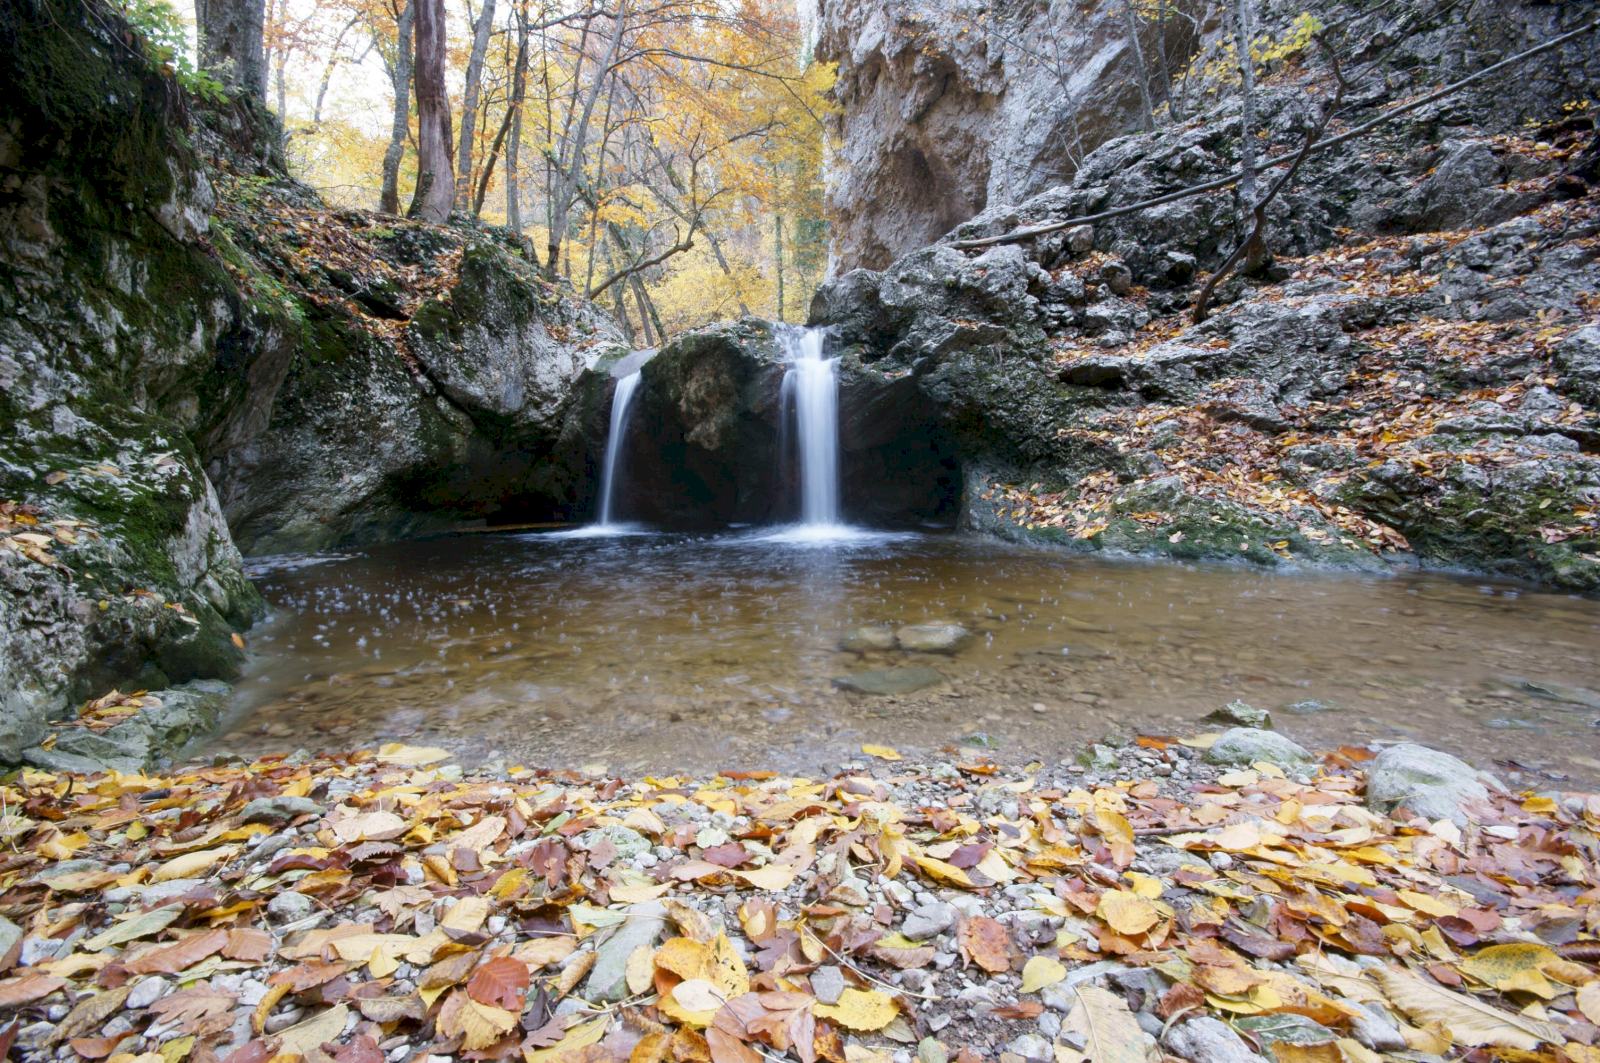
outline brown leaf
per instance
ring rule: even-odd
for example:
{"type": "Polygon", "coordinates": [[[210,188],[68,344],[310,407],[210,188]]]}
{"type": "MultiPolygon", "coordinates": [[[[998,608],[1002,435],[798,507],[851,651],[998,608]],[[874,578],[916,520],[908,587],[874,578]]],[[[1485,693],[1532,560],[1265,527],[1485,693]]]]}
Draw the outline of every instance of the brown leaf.
{"type": "Polygon", "coordinates": [[[426,1010],[420,997],[416,993],[403,996],[393,996],[357,999],[356,1005],[363,1017],[371,1021],[385,1024],[399,1021],[402,1017],[420,1021],[425,1018],[426,1010]]]}
{"type": "Polygon", "coordinates": [[[1040,1001],[1020,1001],[1014,1004],[992,1009],[991,1014],[998,1018],[1006,1020],[1031,1020],[1037,1018],[1043,1012],[1043,1005],[1040,1001]]]}
{"type": "Polygon", "coordinates": [[[263,962],[273,954],[273,941],[271,935],[263,930],[252,928],[239,928],[229,932],[228,941],[221,953],[225,958],[250,962],[263,962]]]}
{"type": "Polygon", "coordinates": [[[448,957],[434,964],[423,971],[417,983],[419,989],[427,990],[445,988],[467,981],[480,956],[475,952],[463,952],[448,957]]]}
{"type": "Polygon", "coordinates": [[[173,944],[154,948],[142,953],[124,968],[131,974],[176,974],[223,950],[228,941],[229,932],[221,928],[191,936],[173,944]]]}
{"type": "Polygon", "coordinates": [[[251,1040],[225,1057],[220,1063],[265,1063],[276,1055],[279,1042],[276,1038],[251,1040]]]}
{"type": "Polygon", "coordinates": [[[66,979],[35,973],[31,973],[0,981],[0,1008],[14,1008],[41,999],[67,984],[66,979]]]}
{"type": "Polygon", "coordinates": [[[1163,1020],[1170,1020],[1173,1016],[1186,1009],[1202,1007],[1205,1003],[1205,995],[1202,989],[1187,983],[1178,983],[1162,995],[1155,1007],[1156,1014],[1163,1020]]]}
{"type": "Polygon", "coordinates": [[[68,1043],[77,1054],[85,1059],[98,1060],[110,1055],[121,1041],[136,1034],[136,1031],[128,1030],[116,1035],[92,1038],[71,1038],[68,1043]]]}
{"type": "Polygon", "coordinates": [[[976,963],[991,974],[1007,972],[1011,965],[1009,934],[1003,924],[987,915],[960,919],[958,926],[958,941],[965,963],[976,963]]]}
{"type": "MultiPolygon", "coordinates": [[[[355,1037],[348,1043],[332,1053],[334,1063],[385,1063],[386,1057],[371,1037],[363,1035],[355,1037]]],[[[324,1045],[324,1052],[330,1046],[324,1045]]]]}
{"type": "Polygon", "coordinates": [[[288,991],[297,994],[330,981],[345,974],[345,967],[341,964],[331,963],[318,960],[299,964],[273,975],[267,980],[269,985],[287,987],[288,991]]]}
{"type": "Polygon", "coordinates": [[[521,1013],[524,995],[530,984],[530,975],[526,965],[511,957],[501,957],[490,960],[476,971],[467,987],[468,994],[480,1003],[521,1013]]]}
{"type": "Polygon", "coordinates": [[[709,1051],[711,1063],[763,1063],[763,1057],[739,1039],[719,1028],[714,1027],[706,1029],[705,1038],[709,1051]]]}
{"type": "Polygon", "coordinates": [[[231,1011],[238,999],[236,994],[215,988],[207,984],[200,984],[163,997],[150,1006],[150,1011],[168,1021],[177,1021],[183,1025],[185,1034],[196,1032],[190,1027],[211,1016],[224,1015],[231,1011]]]}
{"type": "Polygon", "coordinates": [[[569,994],[589,972],[598,958],[597,952],[587,952],[579,955],[577,959],[570,963],[557,981],[555,999],[559,1000],[569,994]]]}
{"type": "Polygon", "coordinates": [[[909,948],[899,948],[885,945],[880,942],[873,944],[868,950],[871,955],[885,963],[900,969],[915,969],[925,967],[932,962],[936,951],[932,946],[924,946],[909,948]]]}
{"type": "Polygon", "coordinates": [[[132,989],[131,984],[83,998],[44,1039],[43,1045],[50,1046],[80,1035],[98,1027],[113,1014],[121,1009],[132,989]]]}

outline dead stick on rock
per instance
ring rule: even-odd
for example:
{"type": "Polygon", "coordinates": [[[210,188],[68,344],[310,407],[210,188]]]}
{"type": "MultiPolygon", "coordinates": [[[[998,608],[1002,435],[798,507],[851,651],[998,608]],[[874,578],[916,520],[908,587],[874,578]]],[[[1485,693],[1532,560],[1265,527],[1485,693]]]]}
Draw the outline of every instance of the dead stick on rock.
{"type": "MultiPolygon", "coordinates": [[[[1338,135],[1303,148],[1296,156],[1314,154],[1348,142],[1397,117],[1426,105],[1534,56],[1550,50],[1600,27],[1600,19],[1595,19],[1579,28],[1545,42],[1408,103],[1400,105],[1369,121],[1338,135]]],[[[1230,187],[1243,177],[1237,171],[1221,178],[1126,206],[1079,218],[1073,218],[990,237],[952,242],[949,246],[963,251],[1025,241],[1038,236],[1138,213],[1153,207],[1230,187]]],[[[1292,158],[1281,156],[1264,163],[1257,171],[1292,163],[1292,158]]]]}

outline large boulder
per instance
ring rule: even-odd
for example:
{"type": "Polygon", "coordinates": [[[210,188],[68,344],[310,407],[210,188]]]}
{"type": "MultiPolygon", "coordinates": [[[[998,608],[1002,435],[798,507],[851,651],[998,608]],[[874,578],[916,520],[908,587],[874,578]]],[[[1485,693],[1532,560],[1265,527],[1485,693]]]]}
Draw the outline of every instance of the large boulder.
{"type": "Polygon", "coordinates": [[[1236,727],[1222,733],[1205,753],[1206,763],[1234,766],[1247,766],[1260,761],[1284,767],[1296,767],[1311,763],[1316,759],[1311,753],[1291,740],[1275,732],[1252,727],[1236,727]]]}
{"type": "Polygon", "coordinates": [[[1366,802],[1369,807],[1388,813],[1401,805],[1414,814],[1433,820],[1447,819],[1464,828],[1479,810],[1486,807],[1490,785],[1504,789],[1493,777],[1480,772],[1455,756],[1415,744],[1403,743],[1383,749],[1367,766],[1366,802]]]}

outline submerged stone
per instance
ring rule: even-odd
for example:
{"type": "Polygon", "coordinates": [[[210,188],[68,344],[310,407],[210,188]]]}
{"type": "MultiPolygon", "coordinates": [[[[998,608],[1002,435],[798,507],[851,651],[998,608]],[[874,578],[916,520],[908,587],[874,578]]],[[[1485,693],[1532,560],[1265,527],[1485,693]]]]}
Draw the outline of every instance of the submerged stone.
{"type": "Polygon", "coordinates": [[[1332,703],[1314,699],[1307,699],[1283,705],[1283,710],[1297,715],[1313,715],[1327,712],[1340,711],[1341,707],[1332,703]]]}
{"type": "Polygon", "coordinates": [[[1093,744],[1078,755],[1075,761],[1080,765],[1095,772],[1109,772],[1117,770],[1120,766],[1120,761],[1115,751],[1111,747],[1101,744],[1093,744]]]}
{"type": "Polygon", "coordinates": [[[902,649],[915,652],[954,654],[964,647],[973,637],[973,632],[961,625],[950,623],[909,625],[899,628],[895,634],[902,649]]]}
{"type": "Polygon", "coordinates": [[[835,687],[850,692],[871,695],[888,695],[908,693],[945,682],[946,676],[932,669],[916,667],[872,670],[834,678],[832,682],[835,687]]]}
{"type": "Polygon", "coordinates": [[[885,626],[865,626],[854,629],[841,640],[841,648],[847,651],[858,653],[893,650],[897,644],[894,630],[885,626]]]}

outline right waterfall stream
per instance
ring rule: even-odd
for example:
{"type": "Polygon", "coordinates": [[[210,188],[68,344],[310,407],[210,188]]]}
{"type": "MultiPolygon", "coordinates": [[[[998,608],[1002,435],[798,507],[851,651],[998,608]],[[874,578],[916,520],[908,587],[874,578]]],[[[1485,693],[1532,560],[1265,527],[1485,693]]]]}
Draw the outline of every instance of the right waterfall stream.
{"type": "Polygon", "coordinates": [[[824,357],[824,330],[817,328],[789,328],[780,330],[779,337],[791,360],[782,384],[781,403],[785,419],[793,409],[800,482],[800,523],[807,532],[822,535],[843,530],[840,513],[838,386],[837,360],[824,357]]]}

